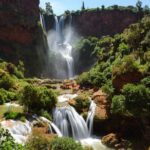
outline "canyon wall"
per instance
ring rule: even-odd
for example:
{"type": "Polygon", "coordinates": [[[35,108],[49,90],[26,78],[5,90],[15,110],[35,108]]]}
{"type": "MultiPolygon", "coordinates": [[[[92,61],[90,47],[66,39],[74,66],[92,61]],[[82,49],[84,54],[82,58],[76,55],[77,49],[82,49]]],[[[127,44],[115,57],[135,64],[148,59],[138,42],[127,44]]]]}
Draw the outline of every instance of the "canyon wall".
{"type": "Polygon", "coordinates": [[[45,62],[41,55],[45,55],[46,51],[46,36],[45,36],[40,23],[39,2],[39,0],[1,0],[0,3],[0,54],[0,58],[16,63],[20,60],[24,61],[25,65],[27,69],[27,75],[36,75],[41,73],[45,62]]]}
{"type": "Polygon", "coordinates": [[[115,35],[116,33],[120,33],[131,24],[137,22],[142,16],[142,14],[136,13],[131,12],[133,11],[125,10],[100,10],[102,11],[86,12],[80,13],[80,15],[78,14],[74,14],[73,17],[73,25],[75,29],[80,35],[85,36],[93,36],[100,37],[106,35],[115,35]]]}
{"type": "MultiPolygon", "coordinates": [[[[73,23],[72,24],[76,32],[81,36],[87,37],[88,36],[93,36],[100,37],[106,35],[112,35],[112,36],[118,33],[120,33],[131,24],[136,22],[140,19],[141,19],[143,15],[140,13],[135,13],[130,10],[121,10],[117,9],[119,10],[104,10],[92,11],[78,12],[72,13],[72,19],[73,23]]],[[[53,16],[48,16],[44,15],[47,29],[47,31],[52,29],[53,28],[55,23],[54,18],[53,16]]],[[[69,19],[69,15],[67,15],[65,23],[67,24],[69,19]]]]}

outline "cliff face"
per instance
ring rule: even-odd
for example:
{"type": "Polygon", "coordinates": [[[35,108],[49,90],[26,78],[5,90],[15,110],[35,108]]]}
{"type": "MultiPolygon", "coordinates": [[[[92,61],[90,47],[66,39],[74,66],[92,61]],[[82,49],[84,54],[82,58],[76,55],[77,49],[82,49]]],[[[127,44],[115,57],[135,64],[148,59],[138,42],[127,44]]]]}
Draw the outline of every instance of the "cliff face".
{"type": "Polygon", "coordinates": [[[87,36],[93,36],[100,37],[104,35],[113,35],[117,33],[120,33],[131,24],[137,22],[141,17],[141,15],[134,13],[130,11],[124,10],[102,10],[104,11],[90,12],[84,12],[79,15],[73,15],[73,25],[76,30],[80,35],[87,36]]]}
{"type": "MultiPolygon", "coordinates": [[[[100,37],[106,35],[114,35],[118,33],[120,33],[131,24],[137,22],[142,16],[142,14],[136,13],[131,12],[133,11],[125,10],[101,10],[97,11],[93,11],[76,13],[72,14],[72,19],[73,23],[72,24],[75,30],[79,35],[84,36],[93,36],[100,37]]],[[[45,16],[45,21],[47,29],[47,30],[51,30],[54,26],[54,17],[52,16],[49,17],[45,16]]],[[[70,17],[66,17],[65,24],[67,24],[69,19],[68,18],[70,17]]]]}
{"type": "Polygon", "coordinates": [[[35,73],[33,70],[37,64],[41,64],[37,66],[42,66],[42,62],[44,65],[44,60],[43,60],[38,56],[40,52],[37,46],[40,45],[41,51],[41,52],[45,50],[46,48],[44,44],[45,40],[45,37],[42,30],[41,26],[39,22],[39,0],[1,0],[0,3],[0,54],[0,58],[2,58],[12,62],[17,63],[18,60],[23,60],[28,71],[27,73],[31,75],[35,75],[37,72],[41,72],[41,68],[39,67],[37,71],[35,68],[35,73]]]}

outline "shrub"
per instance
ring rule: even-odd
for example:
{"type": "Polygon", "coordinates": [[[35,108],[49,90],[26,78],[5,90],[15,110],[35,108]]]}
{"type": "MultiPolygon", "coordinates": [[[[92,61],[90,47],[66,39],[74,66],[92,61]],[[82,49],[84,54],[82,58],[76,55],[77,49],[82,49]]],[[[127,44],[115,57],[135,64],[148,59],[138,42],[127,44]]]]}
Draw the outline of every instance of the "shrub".
{"type": "Polygon", "coordinates": [[[127,84],[123,87],[122,92],[122,94],[125,96],[126,100],[125,104],[127,109],[133,114],[136,115],[140,115],[147,113],[147,114],[150,113],[150,90],[148,87],[147,89],[145,85],[137,85],[131,84],[127,84]]]}
{"type": "Polygon", "coordinates": [[[112,113],[117,114],[124,114],[125,112],[125,97],[122,95],[116,95],[112,98],[111,109],[112,113]]]}
{"type": "Polygon", "coordinates": [[[6,102],[7,98],[6,91],[4,89],[0,89],[0,104],[4,104],[6,102]]]}
{"type": "Polygon", "coordinates": [[[64,137],[62,138],[58,138],[54,139],[51,143],[51,149],[54,150],[83,150],[82,146],[78,143],[75,142],[72,138],[64,137]]]}
{"type": "Polygon", "coordinates": [[[25,118],[24,114],[18,112],[8,111],[9,112],[5,112],[4,115],[4,116],[6,120],[11,119],[16,120],[20,120],[24,122],[25,122],[26,118],[25,118]]]}
{"type": "Polygon", "coordinates": [[[37,87],[32,85],[29,85],[25,86],[22,92],[21,101],[22,104],[26,107],[28,111],[32,112],[37,113],[41,110],[44,109],[42,110],[47,110],[49,112],[54,107],[57,102],[57,97],[53,90],[50,90],[45,87],[37,87]]]}
{"type": "Polygon", "coordinates": [[[42,116],[48,119],[48,120],[52,120],[52,117],[48,111],[43,110],[42,109],[40,113],[41,115],[42,116]]]}
{"type": "Polygon", "coordinates": [[[127,73],[128,72],[137,71],[139,70],[138,65],[134,57],[135,56],[129,55],[127,56],[126,56],[122,59],[116,59],[116,61],[114,63],[112,71],[113,75],[113,77],[123,74],[127,73]]]}
{"type": "Polygon", "coordinates": [[[7,91],[3,89],[0,89],[0,104],[4,104],[5,102],[9,102],[13,100],[17,99],[17,94],[16,93],[7,91]]]}
{"type": "Polygon", "coordinates": [[[145,85],[145,86],[150,88],[150,76],[146,77],[140,81],[142,82],[141,83],[145,85]]]}
{"type": "Polygon", "coordinates": [[[81,87],[84,86],[88,87],[86,86],[91,86],[89,75],[89,73],[85,72],[81,74],[77,79],[77,83],[81,85],[81,87]]]}
{"type": "Polygon", "coordinates": [[[83,110],[83,109],[87,109],[87,111],[90,105],[90,100],[88,96],[84,94],[82,94],[78,96],[75,98],[76,103],[75,108],[80,112],[84,111],[83,110]]]}
{"type": "Polygon", "coordinates": [[[24,147],[18,144],[16,144],[13,138],[8,131],[9,130],[6,130],[0,127],[0,150],[25,150],[24,147]]]}
{"type": "Polygon", "coordinates": [[[112,81],[110,80],[108,80],[101,88],[103,92],[107,93],[107,94],[109,98],[110,99],[111,99],[114,93],[114,88],[112,84],[112,81]]]}
{"type": "Polygon", "coordinates": [[[0,88],[5,88],[3,89],[8,90],[13,87],[14,87],[15,83],[14,79],[9,75],[7,74],[3,76],[2,77],[0,80],[0,88]]]}
{"type": "Polygon", "coordinates": [[[42,133],[38,134],[37,132],[36,135],[32,135],[31,138],[30,136],[25,146],[27,150],[50,150],[50,141],[48,137],[47,139],[47,137],[42,135],[42,133]]]}

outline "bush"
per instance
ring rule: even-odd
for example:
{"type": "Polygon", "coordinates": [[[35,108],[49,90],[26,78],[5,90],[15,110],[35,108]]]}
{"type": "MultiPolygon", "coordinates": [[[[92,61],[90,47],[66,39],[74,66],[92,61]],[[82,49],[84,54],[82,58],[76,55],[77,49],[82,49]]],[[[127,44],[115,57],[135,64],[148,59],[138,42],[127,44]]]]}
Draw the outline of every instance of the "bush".
{"type": "Polygon", "coordinates": [[[0,127],[0,150],[25,150],[24,147],[18,144],[16,144],[13,138],[8,131],[9,130],[6,130],[0,127]]]}
{"type": "Polygon", "coordinates": [[[6,91],[4,89],[0,89],[0,104],[4,104],[6,102],[7,98],[6,91]]]}
{"type": "Polygon", "coordinates": [[[42,116],[48,119],[48,120],[52,120],[52,117],[48,111],[43,110],[42,109],[40,113],[41,115],[42,116]]]}
{"type": "Polygon", "coordinates": [[[54,139],[51,143],[51,149],[54,150],[83,150],[82,146],[78,143],[75,142],[72,138],[64,137],[62,138],[58,138],[54,139]]]}
{"type": "Polygon", "coordinates": [[[150,88],[150,76],[146,77],[140,81],[142,82],[141,83],[145,85],[145,86],[150,88]]]}
{"type": "Polygon", "coordinates": [[[75,102],[76,102],[75,107],[77,110],[77,111],[81,112],[84,110],[82,109],[87,109],[88,111],[90,104],[90,100],[88,96],[84,94],[82,94],[80,95],[75,98],[75,102]]]}
{"type": "Polygon", "coordinates": [[[9,75],[7,74],[3,76],[2,77],[0,80],[0,88],[5,88],[3,89],[8,90],[12,88],[13,86],[14,88],[15,83],[14,79],[9,75]]]}
{"type": "Polygon", "coordinates": [[[103,92],[107,93],[107,94],[109,98],[110,99],[111,99],[114,93],[114,88],[112,84],[112,81],[110,80],[108,80],[101,88],[103,92]]]}
{"type": "Polygon", "coordinates": [[[47,139],[47,137],[42,135],[42,133],[38,134],[37,132],[36,135],[32,135],[31,138],[30,136],[25,146],[27,150],[50,150],[50,141],[48,137],[47,139]]]}
{"type": "Polygon", "coordinates": [[[150,113],[150,90],[148,87],[147,89],[145,85],[137,85],[131,84],[127,84],[123,87],[122,92],[122,94],[125,96],[126,100],[125,104],[127,109],[133,114],[135,115],[139,115],[146,114],[150,113]]]}
{"type": "Polygon", "coordinates": [[[130,55],[129,55],[127,56],[126,56],[122,59],[116,59],[116,61],[114,63],[112,71],[113,75],[113,77],[123,74],[127,73],[128,72],[139,71],[138,64],[135,59],[134,56],[130,55]]]}
{"type": "Polygon", "coordinates": [[[4,104],[4,103],[12,101],[16,99],[17,99],[17,94],[16,93],[7,91],[3,89],[0,89],[0,104],[4,104]]]}
{"type": "Polygon", "coordinates": [[[40,112],[40,110],[47,110],[49,113],[53,107],[54,107],[57,102],[57,97],[53,90],[50,90],[45,87],[37,87],[32,85],[28,85],[26,86],[25,86],[22,92],[21,101],[21,103],[25,106],[28,111],[36,113],[40,112]]]}
{"type": "Polygon", "coordinates": [[[86,87],[91,86],[89,75],[89,73],[85,72],[81,74],[77,79],[77,83],[80,84],[81,87],[86,86],[86,87]]]}
{"type": "Polygon", "coordinates": [[[25,122],[26,118],[24,114],[18,112],[8,111],[9,112],[5,112],[4,115],[4,116],[6,120],[10,119],[17,120],[22,120],[20,121],[25,122]]]}
{"type": "Polygon", "coordinates": [[[122,95],[116,95],[112,98],[111,109],[112,113],[117,114],[124,114],[125,112],[125,97],[122,95]]]}

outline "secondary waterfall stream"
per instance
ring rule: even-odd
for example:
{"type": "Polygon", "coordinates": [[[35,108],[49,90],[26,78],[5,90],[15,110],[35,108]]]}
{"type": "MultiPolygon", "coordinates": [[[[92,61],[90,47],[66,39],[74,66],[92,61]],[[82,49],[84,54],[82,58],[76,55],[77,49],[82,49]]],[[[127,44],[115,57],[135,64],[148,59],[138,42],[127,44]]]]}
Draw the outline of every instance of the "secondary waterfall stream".
{"type": "Polygon", "coordinates": [[[53,66],[54,67],[49,69],[53,69],[53,73],[55,77],[55,78],[64,79],[72,78],[74,75],[74,61],[72,55],[72,48],[71,44],[72,34],[72,26],[71,28],[72,22],[72,16],[69,16],[69,21],[67,25],[65,25],[65,16],[58,17],[56,16],[54,17],[55,23],[55,28],[51,33],[51,31],[49,32],[47,37],[48,41],[49,49],[50,56],[54,56],[50,60],[53,66]]]}
{"type": "MultiPolygon", "coordinates": [[[[68,136],[73,138],[81,142],[83,146],[90,146],[94,149],[92,150],[110,150],[110,149],[103,145],[100,140],[99,138],[93,138],[92,136],[93,122],[96,108],[96,104],[91,99],[91,102],[88,113],[86,121],[85,121],[81,115],[79,115],[77,111],[71,106],[56,107],[53,112],[53,119],[54,123],[53,124],[57,130],[54,131],[60,136],[68,136]],[[60,133],[61,131],[61,135],[60,133]]],[[[66,103],[69,99],[69,96],[72,97],[76,96],[71,94],[64,97],[66,98],[65,100],[63,95],[59,97],[59,102],[62,102],[66,101],[66,103]],[[68,100],[67,98],[68,96],[68,100]],[[62,97],[62,101],[61,99],[62,97]]]]}

